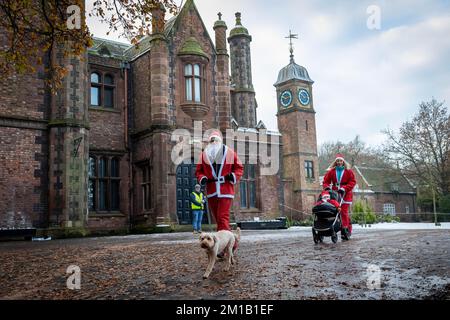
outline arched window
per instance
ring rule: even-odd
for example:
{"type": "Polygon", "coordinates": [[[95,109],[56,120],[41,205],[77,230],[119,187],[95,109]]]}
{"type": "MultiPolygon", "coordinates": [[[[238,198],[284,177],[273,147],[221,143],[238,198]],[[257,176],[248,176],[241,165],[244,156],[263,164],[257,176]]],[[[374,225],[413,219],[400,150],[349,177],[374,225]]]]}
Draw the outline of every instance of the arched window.
{"type": "Polygon", "coordinates": [[[99,74],[94,72],[94,73],[91,74],[91,83],[98,83],[96,84],[100,83],[100,78],[99,74]]]}
{"type": "Polygon", "coordinates": [[[113,108],[114,106],[114,77],[111,75],[107,74],[104,78],[104,104],[103,106],[107,108],[113,108]]]}
{"type": "Polygon", "coordinates": [[[89,179],[88,192],[88,198],[89,210],[95,210],[96,206],[96,197],[97,199],[96,192],[96,185],[97,173],[96,162],[96,158],[92,156],[89,157],[88,172],[89,179]]]}
{"type": "Polygon", "coordinates": [[[114,95],[115,87],[114,76],[109,74],[104,75],[103,80],[101,74],[97,72],[93,72],[91,75],[91,106],[109,108],[114,108],[114,95]]]}
{"type": "Polygon", "coordinates": [[[204,85],[204,73],[203,66],[199,64],[186,64],[184,68],[185,84],[185,97],[186,101],[190,101],[199,103],[203,101],[203,93],[204,89],[202,88],[204,85]]]}
{"type": "Polygon", "coordinates": [[[97,73],[92,73],[91,76],[91,105],[94,106],[100,106],[101,104],[101,84],[100,75],[97,73]]]}
{"type": "Polygon", "coordinates": [[[199,64],[195,64],[194,67],[194,101],[197,102],[201,102],[201,79],[200,66],[199,64]]]}

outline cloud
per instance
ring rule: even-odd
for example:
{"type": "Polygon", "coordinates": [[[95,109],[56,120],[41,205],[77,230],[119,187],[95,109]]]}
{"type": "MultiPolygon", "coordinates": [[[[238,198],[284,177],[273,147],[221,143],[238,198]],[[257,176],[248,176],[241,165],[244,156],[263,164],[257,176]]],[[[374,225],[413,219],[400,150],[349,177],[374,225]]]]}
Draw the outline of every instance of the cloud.
{"type": "MultiPolygon", "coordinates": [[[[320,65],[313,62],[311,68],[322,69],[319,82],[316,75],[316,102],[319,141],[323,141],[333,135],[332,131],[335,126],[330,125],[333,120],[344,125],[343,140],[350,140],[355,134],[360,134],[363,140],[371,143],[381,143],[373,138],[382,138],[376,132],[387,127],[399,127],[409,115],[415,112],[419,103],[423,100],[428,100],[438,92],[443,92],[450,82],[450,71],[447,62],[450,57],[450,42],[447,35],[450,28],[450,16],[432,18],[411,26],[403,26],[384,31],[366,39],[360,40],[349,46],[334,48],[332,56],[333,63],[326,59],[328,54],[323,53],[324,59],[320,65]],[[437,82],[434,73],[444,78],[445,82],[437,82]],[[332,116],[323,116],[322,112],[327,113],[331,112],[332,116]],[[370,136],[372,141],[367,141],[370,136]]],[[[449,96],[441,96],[437,99],[445,99],[449,96]]],[[[323,56],[319,52],[318,60],[323,56]]]]}
{"type": "MultiPolygon", "coordinates": [[[[311,77],[315,82],[313,86],[318,142],[333,140],[349,141],[359,134],[364,141],[372,145],[380,144],[384,138],[379,132],[386,127],[397,128],[416,111],[420,102],[434,98],[450,102],[450,63],[450,5],[448,1],[403,0],[393,1],[313,1],[301,1],[289,0],[281,2],[273,0],[262,1],[250,0],[243,1],[233,0],[224,1],[194,0],[213,40],[214,38],[213,24],[220,10],[229,30],[234,27],[234,13],[239,10],[242,14],[242,23],[249,31],[253,38],[251,45],[253,80],[258,102],[258,118],[264,121],[269,128],[277,128],[276,110],[277,100],[274,84],[280,69],[289,63],[289,46],[286,37],[290,30],[299,34],[299,40],[295,41],[295,61],[306,67],[311,77]],[[373,4],[381,7],[381,30],[370,31],[366,28],[367,7],[373,4]]],[[[96,36],[105,37],[106,28],[94,20],[87,21],[96,36]]],[[[116,35],[110,35],[110,39],[117,40],[116,35]]]]}

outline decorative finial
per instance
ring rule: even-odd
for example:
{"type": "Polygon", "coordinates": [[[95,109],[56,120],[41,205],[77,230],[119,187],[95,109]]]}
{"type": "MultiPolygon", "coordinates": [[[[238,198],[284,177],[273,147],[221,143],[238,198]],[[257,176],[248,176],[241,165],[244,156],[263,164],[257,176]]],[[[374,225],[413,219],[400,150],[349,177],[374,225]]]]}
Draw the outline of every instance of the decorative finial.
{"type": "Polygon", "coordinates": [[[241,14],[240,12],[236,12],[235,17],[236,15],[236,25],[241,25],[241,14]]]}
{"type": "Polygon", "coordinates": [[[291,63],[294,62],[294,58],[293,51],[294,51],[293,46],[292,39],[298,39],[298,34],[292,34],[291,30],[289,30],[289,36],[288,36],[284,38],[289,38],[290,40],[290,59],[291,63]]]}
{"type": "Polygon", "coordinates": [[[219,12],[218,15],[219,20],[221,20],[222,14],[223,13],[219,12]]]}

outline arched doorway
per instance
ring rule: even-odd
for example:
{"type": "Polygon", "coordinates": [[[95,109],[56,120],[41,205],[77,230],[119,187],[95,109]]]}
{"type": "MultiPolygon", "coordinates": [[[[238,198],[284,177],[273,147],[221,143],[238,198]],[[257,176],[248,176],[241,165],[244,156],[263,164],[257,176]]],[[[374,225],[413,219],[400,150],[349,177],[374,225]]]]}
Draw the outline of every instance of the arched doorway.
{"type": "MultiPolygon", "coordinates": [[[[177,212],[179,224],[187,225],[192,223],[190,196],[191,193],[194,189],[194,187],[197,182],[195,175],[196,166],[192,163],[190,164],[182,163],[177,167],[176,174],[177,205],[177,212]]],[[[209,224],[209,218],[208,209],[206,205],[203,216],[202,223],[205,224],[209,224]]],[[[204,192],[203,188],[201,192],[204,192]]]]}

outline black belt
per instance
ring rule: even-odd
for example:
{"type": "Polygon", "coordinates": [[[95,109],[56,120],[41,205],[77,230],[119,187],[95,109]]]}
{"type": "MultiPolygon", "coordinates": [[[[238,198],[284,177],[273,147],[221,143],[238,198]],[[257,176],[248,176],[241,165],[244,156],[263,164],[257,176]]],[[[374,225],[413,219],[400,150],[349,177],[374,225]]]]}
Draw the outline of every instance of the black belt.
{"type": "Polygon", "coordinates": [[[219,179],[214,178],[212,179],[207,179],[207,182],[216,182],[218,181],[220,183],[224,183],[225,181],[225,177],[221,176],[223,177],[219,177],[219,179]]]}

